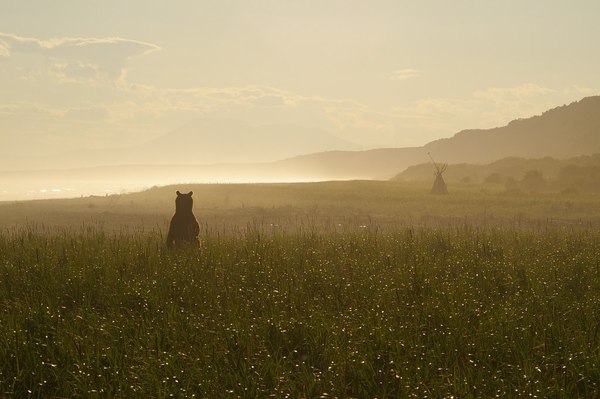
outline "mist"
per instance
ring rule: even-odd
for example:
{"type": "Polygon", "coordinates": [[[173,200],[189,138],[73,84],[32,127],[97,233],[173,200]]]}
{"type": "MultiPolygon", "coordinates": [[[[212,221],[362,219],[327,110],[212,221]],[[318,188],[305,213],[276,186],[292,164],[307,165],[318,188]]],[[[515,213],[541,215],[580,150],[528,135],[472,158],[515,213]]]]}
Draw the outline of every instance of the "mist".
{"type": "Polygon", "coordinates": [[[502,159],[519,157],[527,165],[526,159],[543,159],[529,162],[548,176],[559,175],[558,168],[582,167],[578,173],[592,176],[572,176],[578,181],[593,182],[600,148],[600,96],[591,96],[569,104],[547,110],[540,114],[512,121],[505,126],[488,129],[470,129],[459,132],[449,138],[435,140],[422,146],[395,148],[360,149],[357,145],[340,139],[319,129],[307,129],[284,125],[270,125],[254,126],[232,121],[214,121],[200,120],[136,147],[75,152],[53,163],[64,168],[50,168],[52,163],[25,171],[0,171],[1,184],[0,201],[120,194],[165,185],[191,183],[255,183],[339,180],[411,180],[418,176],[421,181],[426,180],[430,166],[426,164],[432,154],[450,165],[449,177],[463,170],[459,183],[482,182],[495,172],[502,178],[519,179],[526,171],[524,165],[496,169],[482,165],[497,162],[501,165],[512,164],[502,159]],[[225,158],[229,163],[210,163],[225,158]],[[470,173],[464,172],[466,164],[471,164],[470,173]],[[245,132],[244,140],[236,138],[241,132],[245,132]]]}

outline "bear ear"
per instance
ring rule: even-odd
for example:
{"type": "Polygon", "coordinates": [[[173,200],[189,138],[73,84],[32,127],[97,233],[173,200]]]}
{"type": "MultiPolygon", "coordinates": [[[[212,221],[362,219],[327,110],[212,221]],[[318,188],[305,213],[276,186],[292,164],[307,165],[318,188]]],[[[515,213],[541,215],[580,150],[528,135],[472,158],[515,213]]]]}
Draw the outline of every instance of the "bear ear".
{"type": "Polygon", "coordinates": [[[186,195],[191,196],[193,195],[193,191],[191,191],[186,195]]]}
{"type": "Polygon", "coordinates": [[[176,193],[179,197],[181,195],[180,191],[176,191],[176,193]]]}

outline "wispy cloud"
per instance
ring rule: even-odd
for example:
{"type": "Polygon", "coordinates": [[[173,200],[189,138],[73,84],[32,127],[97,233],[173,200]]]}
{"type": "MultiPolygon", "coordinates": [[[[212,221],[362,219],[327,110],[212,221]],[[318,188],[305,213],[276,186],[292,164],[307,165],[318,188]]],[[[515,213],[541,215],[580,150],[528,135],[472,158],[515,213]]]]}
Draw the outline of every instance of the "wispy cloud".
{"type": "MultiPolygon", "coordinates": [[[[12,122],[21,127],[24,121],[39,121],[40,130],[44,135],[53,125],[56,136],[64,137],[76,144],[86,138],[101,145],[107,145],[116,138],[121,142],[138,142],[149,136],[155,137],[193,118],[199,117],[240,119],[253,124],[288,123],[320,127],[348,140],[367,146],[396,146],[421,145],[428,141],[453,134],[465,128],[487,128],[503,125],[516,118],[533,116],[553,107],[573,101],[593,92],[591,88],[576,86],[551,88],[531,83],[526,83],[512,87],[481,88],[463,97],[436,97],[424,98],[393,107],[381,108],[349,98],[332,98],[286,90],[264,85],[213,87],[195,87],[182,89],[162,88],[150,85],[127,84],[108,88],[118,95],[103,102],[60,104],[16,102],[0,104],[0,114],[5,125],[12,122]]],[[[79,73],[83,76],[94,75],[95,69],[82,64],[79,73]]],[[[58,70],[64,67],[58,64],[58,70]]]]}
{"type": "Polygon", "coordinates": [[[4,115],[6,117],[13,117],[28,118],[34,115],[38,118],[58,118],[62,117],[64,113],[60,110],[41,104],[33,102],[15,101],[16,102],[0,103],[0,115],[4,115]]]}
{"type": "Polygon", "coordinates": [[[468,96],[459,98],[455,97],[422,98],[411,103],[395,107],[392,113],[400,120],[410,121],[415,129],[420,128],[441,134],[450,134],[466,128],[489,128],[503,125],[517,118],[524,118],[539,114],[551,108],[578,100],[583,96],[593,94],[594,89],[574,85],[560,88],[545,87],[534,83],[525,83],[509,87],[493,87],[476,90],[468,96]]]}
{"type": "Polygon", "coordinates": [[[55,73],[58,78],[77,81],[82,80],[87,81],[104,77],[111,79],[117,79],[124,74],[127,60],[133,57],[147,54],[161,49],[157,45],[145,42],[117,37],[95,38],[69,37],[55,38],[47,40],[31,37],[26,37],[13,34],[0,32],[0,56],[8,58],[17,53],[37,54],[50,60],[51,72],[55,73]]]}
{"type": "Polygon", "coordinates": [[[10,49],[7,43],[3,41],[0,38],[0,57],[7,58],[10,56],[10,49]]]}
{"type": "Polygon", "coordinates": [[[336,99],[313,95],[307,95],[264,85],[255,85],[220,87],[200,87],[181,89],[160,88],[149,85],[130,85],[126,87],[131,94],[137,96],[144,101],[161,101],[174,107],[192,108],[209,110],[224,106],[235,105],[249,109],[269,107],[286,107],[291,108],[312,105],[327,107],[335,106],[356,108],[361,106],[356,100],[341,98],[336,99]]]}
{"type": "Polygon", "coordinates": [[[117,46],[121,48],[121,55],[130,56],[141,54],[145,54],[152,51],[160,50],[159,46],[146,42],[117,37],[95,38],[68,37],[56,38],[46,40],[30,37],[26,37],[13,34],[0,32],[0,41],[10,51],[33,52],[46,50],[51,52],[52,54],[70,56],[69,51],[73,50],[78,51],[88,48],[95,47],[110,47],[112,52],[117,46]]]}
{"type": "Polygon", "coordinates": [[[473,96],[477,98],[494,101],[504,101],[509,100],[524,99],[536,96],[551,94],[557,92],[557,90],[530,83],[526,83],[518,86],[501,88],[499,87],[494,87],[483,90],[474,91],[473,96]]]}
{"type": "Polygon", "coordinates": [[[401,69],[393,71],[390,77],[391,80],[399,81],[408,79],[421,76],[421,74],[419,70],[413,69],[401,69]]]}

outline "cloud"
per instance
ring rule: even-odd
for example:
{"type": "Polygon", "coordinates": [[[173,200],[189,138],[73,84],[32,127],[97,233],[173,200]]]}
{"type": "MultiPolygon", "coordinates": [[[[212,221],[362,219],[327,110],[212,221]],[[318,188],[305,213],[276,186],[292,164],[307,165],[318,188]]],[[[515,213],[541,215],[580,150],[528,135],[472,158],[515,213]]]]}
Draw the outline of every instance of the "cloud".
{"type": "Polygon", "coordinates": [[[156,45],[145,42],[117,37],[97,38],[64,37],[46,40],[30,37],[24,37],[9,33],[0,33],[0,55],[6,58],[18,53],[36,54],[52,60],[51,64],[52,70],[57,76],[67,80],[86,81],[92,79],[107,78],[113,80],[120,78],[125,72],[127,60],[133,57],[144,55],[161,49],[156,45]]]}
{"type": "Polygon", "coordinates": [[[68,110],[64,113],[63,117],[67,119],[71,119],[84,120],[94,122],[100,121],[109,118],[109,113],[106,108],[98,107],[81,107],[79,108],[73,108],[68,110]]]}
{"type": "MultiPolygon", "coordinates": [[[[319,127],[347,140],[369,147],[380,146],[405,146],[420,145],[437,138],[450,136],[465,128],[488,128],[504,125],[514,119],[539,114],[548,109],[580,99],[582,93],[589,94],[593,92],[591,88],[576,86],[552,88],[530,83],[515,86],[483,88],[461,97],[436,97],[424,98],[391,107],[381,107],[347,98],[330,98],[286,90],[264,85],[213,87],[195,87],[183,89],[161,88],[149,85],[130,84],[109,86],[107,91],[116,95],[101,101],[80,102],[76,101],[69,104],[14,102],[0,104],[0,136],[4,124],[6,133],[13,127],[33,129],[41,135],[47,135],[49,131],[66,141],[73,140],[72,146],[89,140],[89,147],[107,145],[113,140],[131,143],[143,141],[171,130],[196,117],[238,119],[256,125],[283,123],[319,127]]],[[[56,62],[54,66],[55,72],[84,79],[93,79],[97,71],[93,64],[56,62]]]]}
{"type": "Polygon", "coordinates": [[[126,86],[131,94],[139,96],[141,100],[161,101],[181,107],[188,107],[193,104],[193,108],[199,108],[211,109],[225,105],[236,105],[248,108],[267,107],[297,107],[306,105],[333,106],[347,105],[357,106],[358,102],[348,99],[330,99],[318,96],[309,96],[264,85],[256,85],[221,87],[200,87],[184,89],[168,89],[147,85],[134,85],[126,86]]]}
{"type": "Polygon", "coordinates": [[[589,92],[588,88],[573,87],[558,89],[547,88],[531,83],[525,83],[512,87],[495,87],[477,90],[464,97],[436,97],[424,98],[401,105],[387,108],[376,107],[349,98],[329,98],[299,93],[263,85],[220,87],[201,87],[182,89],[167,89],[146,85],[129,85],[124,88],[129,91],[131,102],[111,108],[111,117],[122,122],[151,121],[177,114],[183,119],[199,115],[212,117],[241,119],[254,124],[286,122],[320,127],[348,140],[368,146],[418,145],[443,136],[449,136],[465,128],[489,128],[503,125],[514,119],[538,114],[550,108],[579,99],[577,92],[589,92]]]}
{"type": "Polygon", "coordinates": [[[504,125],[514,119],[525,118],[540,114],[549,109],[581,99],[582,95],[593,94],[593,90],[587,87],[571,86],[560,88],[545,87],[534,83],[525,83],[510,87],[493,87],[476,90],[466,97],[423,98],[401,106],[394,107],[392,111],[398,121],[403,121],[407,122],[406,126],[418,130],[433,132],[439,137],[443,135],[450,135],[464,129],[471,128],[490,128],[504,125]]]}
{"type": "Polygon", "coordinates": [[[6,43],[1,40],[0,41],[0,57],[4,58],[8,58],[10,55],[10,49],[7,43],[6,43]]]}
{"type": "Polygon", "coordinates": [[[100,69],[97,65],[76,61],[68,62],[56,63],[52,65],[50,70],[53,75],[57,77],[62,81],[83,82],[81,81],[94,82],[101,78],[101,73],[100,69]]]}
{"type": "Polygon", "coordinates": [[[483,90],[478,90],[473,93],[473,97],[493,101],[504,101],[519,100],[541,95],[545,95],[557,92],[557,90],[541,86],[531,83],[526,83],[521,85],[513,87],[503,88],[494,87],[483,90]]]}
{"type": "Polygon", "coordinates": [[[391,80],[399,81],[408,79],[421,76],[421,74],[419,70],[413,69],[399,69],[401,70],[397,70],[393,71],[390,77],[391,80]]]}
{"type": "Polygon", "coordinates": [[[589,87],[577,85],[573,85],[563,90],[564,94],[573,95],[588,96],[593,95],[597,92],[595,90],[589,87]]]}
{"type": "Polygon", "coordinates": [[[257,98],[254,103],[256,106],[271,107],[279,107],[284,106],[286,105],[286,101],[284,97],[280,96],[272,95],[266,95],[257,98]]]}

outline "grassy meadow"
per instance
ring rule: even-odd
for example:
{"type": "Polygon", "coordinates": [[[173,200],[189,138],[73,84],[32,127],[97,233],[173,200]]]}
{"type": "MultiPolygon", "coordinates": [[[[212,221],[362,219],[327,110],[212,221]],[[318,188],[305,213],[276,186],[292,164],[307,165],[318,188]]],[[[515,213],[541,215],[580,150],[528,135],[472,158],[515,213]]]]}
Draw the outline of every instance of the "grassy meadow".
{"type": "Polygon", "coordinates": [[[53,229],[60,227],[80,229],[85,226],[99,226],[106,231],[139,230],[165,232],[174,210],[175,191],[194,191],[194,211],[201,225],[208,230],[235,230],[251,225],[276,225],[287,230],[295,230],[306,227],[354,229],[368,224],[382,228],[415,227],[434,227],[464,224],[475,226],[521,226],[547,224],[600,224],[599,196],[592,194],[537,194],[533,195],[505,191],[503,186],[489,186],[461,184],[451,184],[449,196],[436,197],[429,194],[430,184],[383,181],[335,181],[331,182],[263,184],[192,184],[152,188],[142,192],[122,195],[94,196],[70,199],[11,202],[0,202],[0,228],[13,229],[25,225],[36,225],[53,229]]]}
{"type": "Polygon", "coordinates": [[[445,197],[431,197],[425,187],[387,182],[340,182],[266,185],[201,185],[157,188],[130,195],[0,204],[0,397],[103,397],[360,398],[599,397],[600,387],[600,216],[598,196],[508,194],[464,186],[445,197]],[[174,208],[174,190],[194,190],[196,215],[201,223],[201,249],[165,250],[165,229],[174,208]]]}

